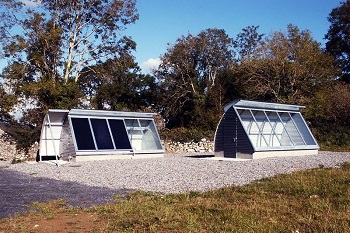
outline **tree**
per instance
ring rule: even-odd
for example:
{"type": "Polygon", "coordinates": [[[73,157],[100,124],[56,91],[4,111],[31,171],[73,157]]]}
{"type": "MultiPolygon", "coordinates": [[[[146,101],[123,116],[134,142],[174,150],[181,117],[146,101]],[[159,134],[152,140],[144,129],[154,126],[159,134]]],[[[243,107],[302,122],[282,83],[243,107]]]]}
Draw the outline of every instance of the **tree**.
{"type": "Polygon", "coordinates": [[[135,58],[126,52],[122,57],[107,61],[94,67],[89,68],[89,71],[84,73],[78,81],[79,86],[89,101],[89,107],[98,109],[121,110],[128,110],[135,111],[154,106],[156,100],[157,86],[153,76],[140,74],[140,69],[134,59],[135,58]]]}
{"type": "Polygon", "coordinates": [[[12,59],[2,72],[1,76],[6,86],[12,94],[18,97],[17,101],[12,103],[24,106],[27,109],[23,112],[26,114],[28,106],[33,106],[37,111],[45,113],[50,108],[69,108],[77,106],[80,96],[76,84],[70,80],[65,83],[59,75],[56,68],[59,63],[56,58],[60,55],[61,31],[53,29],[53,24],[51,21],[47,22],[43,21],[41,17],[34,17],[28,24],[28,32],[30,31],[32,41],[20,44],[12,43],[5,48],[5,52],[13,53],[12,59]],[[35,33],[38,27],[44,30],[40,33],[35,33]]]}
{"type": "Polygon", "coordinates": [[[264,35],[265,34],[259,34],[258,31],[259,26],[249,26],[247,27],[242,29],[242,32],[237,35],[235,40],[234,42],[234,46],[236,50],[238,55],[239,55],[238,60],[243,60],[248,59],[253,55],[257,53],[257,49],[261,42],[264,35]]]}
{"type": "Polygon", "coordinates": [[[245,91],[246,98],[286,103],[291,103],[306,104],[316,91],[329,84],[331,80],[334,80],[337,74],[337,69],[334,60],[320,48],[320,44],[313,40],[308,30],[304,30],[300,31],[298,27],[292,25],[288,25],[287,33],[279,32],[274,32],[261,43],[255,53],[248,59],[243,60],[240,64],[239,71],[239,75],[245,91]]]}
{"type": "Polygon", "coordinates": [[[325,34],[325,39],[329,41],[326,42],[326,50],[334,56],[339,63],[342,70],[342,74],[341,79],[346,82],[350,83],[350,1],[349,0],[342,2],[340,6],[333,9],[329,15],[328,19],[331,24],[329,29],[326,35],[325,34]]]}
{"type": "Polygon", "coordinates": [[[11,118],[13,118],[9,113],[12,109],[14,104],[16,101],[16,96],[7,93],[2,84],[0,84],[0,120],[3,121],[8,122],[6,121],[10,121],[14,120],[11,118]]]}
{"type": "Polygon", "coordinates": [[[89,0],[76,0],[72,1],[64,0],[54,1],[48,0],[22,2],[24,1],[9,0],[0,2],[1,12],[1,16],[0,29],[2,38],[1,42],[5,55],[14,59],[30,62],[30,57],[24,58],[22,55],[27,53],[31,43],[37,37],[41,37],[44,43],[49,46],[51,45],[49,36],[47,38],[47,25],[50,24],[50,30],[57,31],[60,38],[60,42],[53,61],[54,74],[58,73],[63,78],[66,84],[71,77],[77,82],[84,67],[90,66],[94,63],[116,57],[130,39],[126,37],[119,38],[120,31],[123,30],[125,25],[135,22],[138,17],[135,7],[135,0],[105,0],[101,1],[89,0]]]}
{"type": "Polygon", "coordinates": [[[46,0],[36,1],[26,1],[9,0],[0,2],[1,12],[0,31],[1,35],[0,42],[1,53],[8,61],[8,65],[4,70],[1,76],[7,88],[13,93],[18,96],[20,101],[26,102],[30,101],[32,105],[37,106],[39,111],[44,111],[50,108],[66,108],[77,106],[80,95],[76,83],[83,72],[87,72],[91,67],[104,61],[120,57],[134,49],[136,45],[130,38],[120,36],[120,32],[124,29],[125,25],[135,22],[138,17],[135,7],[135,0],[105,0],[101,1],[79,0],[69,1],[65,0],[55,1],[46,0]]]}
{"type": "Polygon", "coordinates": [[[197,114],[209,114],[203,109],[209,92],[216,86],[217,78],[222,71],[227,69],[233,64],[233,56],[232,52],[233,40],[221,29],[208,29],[200,32],[196,37],[190,34],[180,37],[173,46],[170,46],[167,51],[161,58],[161,65],[155,72],[156,77],[160,80],[163,96],[163,112],[170,126],[187,126],[193,124],[199,118],[197,114]]]}

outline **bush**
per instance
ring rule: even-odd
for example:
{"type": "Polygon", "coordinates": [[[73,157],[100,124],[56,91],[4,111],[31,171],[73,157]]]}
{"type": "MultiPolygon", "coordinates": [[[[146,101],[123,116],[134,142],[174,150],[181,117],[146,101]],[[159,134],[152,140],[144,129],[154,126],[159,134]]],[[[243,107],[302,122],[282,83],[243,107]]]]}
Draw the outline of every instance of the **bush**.
{"type": "Polygon", "coordinates": [[[37,141],[40,139],[40,128],[38,127],[33,127],[25,125],[21,125],[16,123],[10,125],[9,126],[8,124],[4,130],[7,134],[11,136],[16,142],[16,149],[20,151],[25,151],[23,152],[28,153],[29,148],[37,141]]]}
{"type": "Polygon", "coordinates": [[[320,145],[322,150],[336,150],[345,151],[350,149],[350,110],[349,106],[350,98],[350,84],[337,83],[324,90],[317,92],[313,100],[307,107],[304,112],[307,120],[310,121],[313,132],[320,145]]]}
{"type": "Polygon", "coordinates": [[[318,141],[319,145],[320,143],[321,150],[342,151],[350,151],[350,128],[345,126],[338,126],[334,124],[329,124],[323,123],[325,124],[314,129],[313,130],[314,135],[318,141]]]}

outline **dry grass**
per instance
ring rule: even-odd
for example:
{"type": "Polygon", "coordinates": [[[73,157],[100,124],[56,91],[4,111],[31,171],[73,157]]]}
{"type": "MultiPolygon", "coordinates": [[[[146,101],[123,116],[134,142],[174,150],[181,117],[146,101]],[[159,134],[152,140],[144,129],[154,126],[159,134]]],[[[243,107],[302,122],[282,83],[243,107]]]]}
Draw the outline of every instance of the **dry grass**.
{"type": "Polygon", "coordinates": [[[84,210],[79,208],[67,209],[63,200],[43,204],[35,203],[40,210],[9,219],[0,220],[0,232],[139,232],[350,232],[350,163],[346,163],[338,168],[328,169],[322,168],[309,170],[286,175],[281,175],[240,187],[225,188],[205,193],[192,193],[173,195],[164,195],[157,193],[138,192],[130,195],[125,199],[119,200],[115,203],[84,210]]]}

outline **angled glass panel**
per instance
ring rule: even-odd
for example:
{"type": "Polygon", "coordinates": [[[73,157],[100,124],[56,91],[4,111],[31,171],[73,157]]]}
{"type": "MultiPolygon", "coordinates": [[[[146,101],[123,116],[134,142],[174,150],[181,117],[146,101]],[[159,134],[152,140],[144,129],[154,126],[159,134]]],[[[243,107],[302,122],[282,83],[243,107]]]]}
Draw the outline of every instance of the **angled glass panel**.
{"type": "Polygon", "coordinates": [[[290,119],[288,114],[286,113],[278,113],[279,119],[281,123],[282,132],[281,135],[281,142],[282,146],[293,146],[295,145],[290,136],[289,133],[290,130],[287,131],[286,125],[290,119]]]}
{"type": "Polygon", "coordinates": [[[283,112],[285,113],[280,113],[281,120],[283,121],[285,130],[283,134],[282,135],[282,141],[284,142],[288,141],[287,146],[289,142],[290,144],[288,145],[294,146],[305,145],[305,144],[292,119],[291,120],[291,116],[289,113],[283,112]]]}
{"type": "Polygon", "coordinates": [[[139,120],[142,128],[143,133],[142,144],[142,150],[151,150],[162,149],[162,147],[157,135],[157,132],[153,121],[151,120],[139,120]]]}
{"type": "Polygon", "coordinates": [[[256,123],[255,125],[253,117],[250,110],[242,110],[238,112],[238,113],[241,119],[242,124],[247,133],[250,140],[254,147],[256,146],[258,139],[258,133],[256,123]]]}
{"type": "Polygon", "coordinates": [[[94,135],[98,149],[114,149],[113,143],[111,137],[107,123],[106,119],[90,119],[94,134],[94,135]]]}
{"type": "Polygon", "coordinates": [[[302,117],[300,113],[296,113],[291,115],[295,124],[298,129],[299,133],[300,133],[304,140],[306,145],[317,145],[317,144],[311,133],[302,117]]]}
{"type": "Polygon", "coordinates": [[[269,139],[270,145],[270,146],[275,147],[280,147],[281,145],[281,139],[283,130],[283,126],[278,117],[276,112],[266,112],[266,115],[270,125],[271,129],[271,134],[269,139]]]}
{"type": "Polygon", "coordinates": [[[125,119],[124,122],[125,120],[125,125],[127,129],[128,133],[130,136],[137,135],[142,135],[142,133],[141,128],[139,124],[138,119],[125,119]]]}
{"type": "Polygon", "coordinates": [[[251,131],[252,121],[253,123],[253,118],[250,112],[250,111],[247,110],[243,110],[239,113],[243,126],[249,135],[251,131]]]}
{"type": "Polygon", "coordinates": [[[108,120],[113,137],[116,149],[132,149],[125,127],[123,120],[111,119],[108,120]]]}
{"type": "Polygon", "coordinates": [[[271,133],[271,127],[269,127],[269,124],[267,119],[263,111],[254,111],[253,114],[256,122],[258,133],[258,138],[256,146],[259,147],[267,147],[269,146],[268,141],[269,141],[268,139],[271,133]]]}
{"type": "Polygon", "coordinates": [[[89,121],[87,118],[71,118],[75,139],[77,145],[77,149],[80,150],[94,150],[96,149],[94,143],[93,137],[91,131],[89,121]]]}

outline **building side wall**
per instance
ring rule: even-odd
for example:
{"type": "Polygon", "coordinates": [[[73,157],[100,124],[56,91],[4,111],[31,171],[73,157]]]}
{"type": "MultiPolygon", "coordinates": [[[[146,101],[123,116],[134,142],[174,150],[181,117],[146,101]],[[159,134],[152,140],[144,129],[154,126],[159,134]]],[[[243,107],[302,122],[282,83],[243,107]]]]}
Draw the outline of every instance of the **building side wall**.
{"type": "Polygon", "coordinates": [[[72,160],[74,160],[76,156],[74,144],[70,128],[68,118],[66,118],[63,125],[60,140],[60,155],[62,159],[66,161],[74,159],[72,160]]]}

